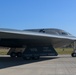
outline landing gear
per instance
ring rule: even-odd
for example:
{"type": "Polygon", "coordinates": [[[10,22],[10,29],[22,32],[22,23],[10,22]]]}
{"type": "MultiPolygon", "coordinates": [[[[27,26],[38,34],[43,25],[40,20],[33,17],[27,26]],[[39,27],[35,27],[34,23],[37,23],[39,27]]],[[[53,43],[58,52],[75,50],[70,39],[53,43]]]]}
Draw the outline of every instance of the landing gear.
{"type": "Polygon", "coordinates": [[[8,55],[10,55],[12,57],[22,57],[22,54],[25,48],[10,48],[7,54],[8,55]]]}
{"type": "Polygon", "coordinates": [[[20,57],[22,57],[22,53],[20,52],[15,53],[17,52],[11,52],[10,55],[12,57],[17,57],[15,56],[20,57]]]}
{"type": "Polygon", "coordinates": [[[72,57],[76,57],[76,53],[72,53],[71,55],[72,57]]]}
{"type": "Polygon", "coordinates": [[[72,54],[71,55],[72,57],[76,57],[76,41],[74,41],[74,45],[73,50],[74,50],[72,54]]]}
{"type": "Polygon", "coordinates": [[[10,56],[12,57],[16,57],[16,53],[15,52],[11,52],[10,56]]]}
{"type": "Polygon", "coordinates": [[[22,53],[21,52],[17,52],[16,55],[18,57],[22,57],[22,53]]]}

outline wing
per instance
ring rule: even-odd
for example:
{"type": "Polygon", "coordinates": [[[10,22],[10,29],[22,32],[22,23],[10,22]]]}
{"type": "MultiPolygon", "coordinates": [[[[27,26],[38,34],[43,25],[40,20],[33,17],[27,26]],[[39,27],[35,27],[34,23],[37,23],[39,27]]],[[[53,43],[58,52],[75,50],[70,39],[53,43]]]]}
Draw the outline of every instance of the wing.
{"type": "Polygon", "coordinates": [[[56,47],[57,46],[58,47],[59,46],[63,46],[68,44],[74,41],[75,39],[76,41],[76,37],[72,36],[67,36],[55,35],[42,33],[27,31],[18,30],[4,29],[0,29],[0,46],[13,47],[22,47],[26,45],[52,45],[56,47]]]}

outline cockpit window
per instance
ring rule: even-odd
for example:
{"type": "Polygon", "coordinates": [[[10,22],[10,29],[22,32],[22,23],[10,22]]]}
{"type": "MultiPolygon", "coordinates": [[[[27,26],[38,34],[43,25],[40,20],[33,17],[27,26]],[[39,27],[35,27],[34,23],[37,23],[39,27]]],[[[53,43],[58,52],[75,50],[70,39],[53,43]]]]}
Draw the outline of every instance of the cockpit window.
{"type": "Polygon", "coordinates": [[[45,31],[46,30],[43,29],[39,30],[39,32],[45,33],[45,31]]]}
{"type": "Polygon", "coordinates": [[[65,35],[69,35],[67,33],[63,32],[60,34],[65,35]]]}

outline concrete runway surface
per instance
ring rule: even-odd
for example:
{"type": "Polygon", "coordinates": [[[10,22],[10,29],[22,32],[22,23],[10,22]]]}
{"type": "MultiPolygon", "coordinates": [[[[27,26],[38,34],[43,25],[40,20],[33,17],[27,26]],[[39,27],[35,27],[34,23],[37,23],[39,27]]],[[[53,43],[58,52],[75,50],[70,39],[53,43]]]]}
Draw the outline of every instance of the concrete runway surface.
{"type": "Polygon", "coordinates": [[[76,57],[74,57],[74,58],[69,55],[60,55],[56,57],[42,57],[38,60],[32,60],[26,61],[21,58],[13,58],[13,59],[6,55],[7,56],[0,56],[0,75],[76,75],[76,57]]]}

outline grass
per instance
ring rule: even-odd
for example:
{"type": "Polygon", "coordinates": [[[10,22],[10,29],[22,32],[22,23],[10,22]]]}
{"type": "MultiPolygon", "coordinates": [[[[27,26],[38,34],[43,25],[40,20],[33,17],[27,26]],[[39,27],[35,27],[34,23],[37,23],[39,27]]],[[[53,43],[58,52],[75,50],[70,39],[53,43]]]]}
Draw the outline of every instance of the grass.
{"type": "MultiPolygon", "coordinates": [[[[56,50],[58,54],[71,54],[73,52],[73,48],[63,48],[65,49],[61,48],[55,48],[55,50],[56,50]]],[[[6,55],[9,50],[10,49],[0,48],[0,55],[6,55]]]]}
{"type": "Polygon", "coordinates": [[[61,48],[57,48],[54,50],[56,50],[58,54],[71,54],[73,52],[73,48],[63,48],[65,49],[61,48]]]}
{"type": "Polygon", "coordinates": [[[6,49],[2,48],[4,49],[0,48],[0,55],[6,55],[9,50],[10,49],[6,49]]]}

